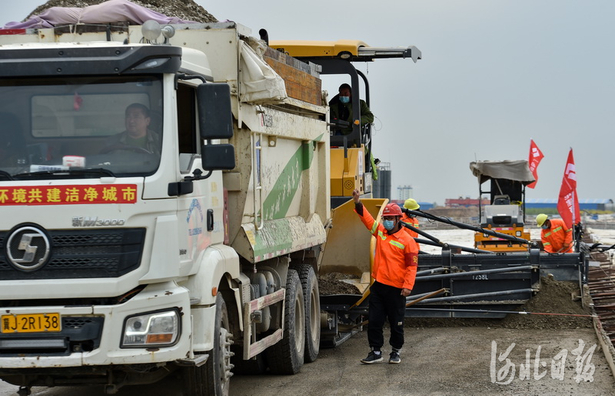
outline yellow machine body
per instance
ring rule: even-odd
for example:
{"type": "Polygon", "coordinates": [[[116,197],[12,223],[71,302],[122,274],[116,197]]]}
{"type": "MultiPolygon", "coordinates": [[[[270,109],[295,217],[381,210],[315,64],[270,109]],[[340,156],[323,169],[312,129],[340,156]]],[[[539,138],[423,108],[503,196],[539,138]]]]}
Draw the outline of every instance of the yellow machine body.
{"type": "MultiPolygon", "coordinates": [[[[528,248],[526,244],[522,244],[506,240],[496,237],[477,232],[474,237],[475,243],[475,247],[478,249],[487,250],[495,252],[506,252],[527,251],[528,248]]],[[[493,227],[490,225],[485,229],[527,240],[531,240],[530,232],[523,227],[514,225],[510,227],[493,227]]]]}
{"type": "Polygon", "coordinates": [[[365,43],[357,40],[318,41],[317,41],[297,41],[289,40],[285,41],[270,41],[269,46],[294,57],[337,57],[345,53],[357,56],[359,55],[359,48],[369,46],[365,43]]]}
{"type": "Polygon", "coordinates": [[[359,148],[348,148],[346,158],[344,155],[344,148],[331,148],[330,152],[331,170],[331,196],[337,196],[352,197],[353,190],[356,189],[363,195],[365,189],[364,182],[365,157],[363,145],[359,148]]]}

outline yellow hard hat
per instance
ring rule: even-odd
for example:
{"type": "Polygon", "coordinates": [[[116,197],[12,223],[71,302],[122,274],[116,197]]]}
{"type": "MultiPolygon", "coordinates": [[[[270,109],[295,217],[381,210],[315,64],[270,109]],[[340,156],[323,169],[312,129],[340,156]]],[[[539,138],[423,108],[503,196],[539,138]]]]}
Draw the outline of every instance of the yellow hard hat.
{"type": "Polygon", "coordinates": [[[536,221],[538,226],[542,226],[548,218],[549,217],[545,214],[539,214],[538,216],[537,214],[536,221]]]}
{"type": "Polygon", "coordinates": [[[411,210],[416,210],[420,208],[420,206],[417,202],[417,201],[411,198],[408,198],[404,203],[404,208],[411,210]]]}

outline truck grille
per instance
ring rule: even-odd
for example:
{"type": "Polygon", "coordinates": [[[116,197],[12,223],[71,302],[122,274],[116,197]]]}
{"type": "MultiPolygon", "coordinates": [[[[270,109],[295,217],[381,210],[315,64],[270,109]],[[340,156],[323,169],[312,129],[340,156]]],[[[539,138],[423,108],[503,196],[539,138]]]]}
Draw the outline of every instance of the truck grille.
{"type": "Polygon", "coordinates": [[[98,278],[106,278],[119,277],[139,267],[141,259],[145,237],[145,228],[140,228],[126,229],[74,230],[49,230],[51,249],[51,257],[48,263],[38,270],[30,272],[24,272],[15,268],[8,262],[4,243],[7,239],[7,232],[0,232],[0,280],[98,278]]]}

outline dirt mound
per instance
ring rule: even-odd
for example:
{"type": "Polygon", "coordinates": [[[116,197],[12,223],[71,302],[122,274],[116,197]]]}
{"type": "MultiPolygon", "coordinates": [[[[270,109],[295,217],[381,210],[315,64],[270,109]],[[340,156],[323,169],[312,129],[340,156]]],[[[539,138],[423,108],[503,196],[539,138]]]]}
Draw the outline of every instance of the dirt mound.
{"type": "Polygon", "coordinates": [[[583,308],[580,300],[572,298],[579,293],[578,283],[558,281],[550,277],[542,277],[540,291],[525,304],[517,308],[512,312],[526,312],[530,314],[518,314],[512,313],[501,319],[429,318],[405,318],[406,327],[489,327],[519,329],[565,329],[592,328],[592,321],[590,317],[573,315],[591,315],[590,310],[583,308]]]}
{"type": "MultiPolygon", "coordinates": [[[[203,8],[192,0],[129,0],[133,3],[150,9],[170,17],[175,17],[186,20],[204,23],[213,22],[217,22],[217,19],[203,8]]],[[[48,2],[36,8],[26,19],[39,14],[52,7],[76,7],[81,8],[102,3],[107,0],[49,0],[48,2]]]]}
{"type": "Polygon", "coordinates": [[[342,280],[356,278],[351,275],[339,273],[334,272],[318,276],[319,292],[322,295],[351,294],[362,294],[357,287],[342,280]]]}

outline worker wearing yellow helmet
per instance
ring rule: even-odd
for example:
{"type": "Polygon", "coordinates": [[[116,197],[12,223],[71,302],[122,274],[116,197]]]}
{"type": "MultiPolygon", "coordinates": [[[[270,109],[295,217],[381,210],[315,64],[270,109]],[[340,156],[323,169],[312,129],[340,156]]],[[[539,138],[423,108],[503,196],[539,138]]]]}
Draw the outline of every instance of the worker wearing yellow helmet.
{"type": "Polygon", "coordinates": [[[542,228],[541,235],[541,240],[545,251],[549,253],[573,253],[573,246],[572,241],[573,237],[572,228],[567,227],[564,221],[560,219],[549,219],[548,215],[544,214],[539,214],[536,218],[537,225],[542,228]]]}
{"type": "MultiPolygon", "coordinates": [[[[415,199],[410,198],[405,201],[403,206],[405,210],[402,216],[401,221],[415,228],[419,229],[419,222],[415,214],[408,213],[408,211],[414,211],[420,209],[420,206],[415,199]]],[[[408,228],[404,229],[414,238],[418,238],[418,233],[408,228]]]]}

